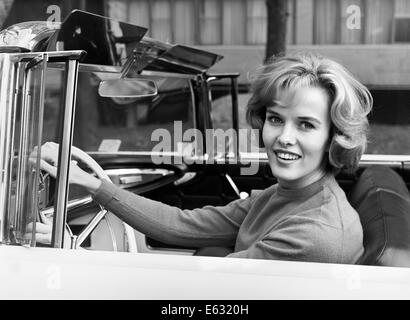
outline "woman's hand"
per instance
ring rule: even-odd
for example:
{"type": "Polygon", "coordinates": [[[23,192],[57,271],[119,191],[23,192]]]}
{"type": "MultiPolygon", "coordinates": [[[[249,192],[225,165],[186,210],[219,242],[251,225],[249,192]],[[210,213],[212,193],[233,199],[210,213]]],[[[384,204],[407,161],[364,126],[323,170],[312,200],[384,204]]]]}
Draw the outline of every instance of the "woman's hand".
{"type": "MultiPolygon", "coordinates": [[[[81,169],[78,165],[76,161],[70,161],[70,170],[69,183],[70,183],[85,187],[90,193],[94,194],[101,185],[101,181],[97,178],[81,169]]],[[[57,174],[58,153],[59,145],[53,142],[48,142],[43,144],[41,148],[41,152],[40,169],[48,172],[51,176],[55,178],[57,174]]],[[[33,159],[37,154],[37,149],[35,148],[31,156],[33,159]]]]}
{"type": "MultiPolygon", "coordinates": [[[[52,234],[52,225],[53,221],[43,216],[42,217],[41,222],[36,222],[35,229],[35,236],[36,242],[47,245],[51,244],[52,234]]],[[[25,239],[30,240],[32,239],[33,223],[31,222],[27,224],[24,236],[25,239]]],[[[64,248],[71,248],[71,239],[70,234],[67,229],[64,233],[64,248]]]]}
{"type": "MultiPolygon", "coordinates": [[[[35,231],[36,231],[35,236],[36,242],[38,242],[44,244],[51,244],[52,230],[52,224],[50,223],[46,223],[36,222],[35,231]]],[[[26,227],[26,233],[24,234],[24,238],[28,240],[30,240],[32,236],[33,224],[34,223],[29,223],[26,227]]]]}

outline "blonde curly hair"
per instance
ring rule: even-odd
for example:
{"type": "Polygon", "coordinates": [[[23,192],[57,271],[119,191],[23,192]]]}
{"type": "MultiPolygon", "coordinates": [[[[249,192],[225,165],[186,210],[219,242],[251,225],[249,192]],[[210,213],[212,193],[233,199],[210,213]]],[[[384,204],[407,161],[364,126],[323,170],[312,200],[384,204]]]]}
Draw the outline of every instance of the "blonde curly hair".
{"type": "Polygon", "coordinates": [[[331,140],[329,150],[329,164],[337,171],[354,172],[367,145],[367,138],[369,125],[367,117],[372,108],[373,102],[372,96],[366,87],[353,77],[351,73],[340,64],[332,60],[313,53],[298,53],[291,55],[274,57],[264,65],[257,70],[256,75],[252,82],[251,90],[252,94],[247,106],[247,120],[252,127],[261,133],[266,118],[266,107],[272,105],[279,90],[297,90],[302,87],[321,87],[328,93],[330,103],[331,133],[331,140]]]}

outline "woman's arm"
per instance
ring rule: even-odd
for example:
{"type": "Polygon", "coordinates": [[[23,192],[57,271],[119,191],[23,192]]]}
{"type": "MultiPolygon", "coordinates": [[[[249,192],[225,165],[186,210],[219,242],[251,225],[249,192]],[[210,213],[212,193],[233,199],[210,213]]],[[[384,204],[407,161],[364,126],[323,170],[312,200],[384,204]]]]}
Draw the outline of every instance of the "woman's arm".
{"type": "Polygon", "coordinates": [[[103,181],[93,198],[107,209],[115,214],[122,220],[131,226],[150,237],[159,241],[166,243],[184,246],[202,247],[203,246],[233,246],[236,240],[237,234],[244,218],[249,210],[251,199],[237,200],[232,202],[225,206],[206,206],[202,208],[190,210],[184,210],[142,197],[121,188],[107,181],[103,181]]]}
{"type": "MultiPolygon", "coordinates": [[[[128,224],[148,236],[163,242],[179,245],[188,246],[234,245],[239,228],[250,207],[250,199],[234,201],[226,206],[217,207],[209,206],[200,209],[190,210],[182,210],[177,207],[169,206],[157,201],[153,201],[125,190],[107,181],[103,181],[89,174],[76,165],[75,161],[71,162],[69,182],[86,188],[93,196],[95,200],[128,224]]],[[[41,147],[41,168],[56,177],[58,153],[58,144],[48,142],[41,147]]]]}

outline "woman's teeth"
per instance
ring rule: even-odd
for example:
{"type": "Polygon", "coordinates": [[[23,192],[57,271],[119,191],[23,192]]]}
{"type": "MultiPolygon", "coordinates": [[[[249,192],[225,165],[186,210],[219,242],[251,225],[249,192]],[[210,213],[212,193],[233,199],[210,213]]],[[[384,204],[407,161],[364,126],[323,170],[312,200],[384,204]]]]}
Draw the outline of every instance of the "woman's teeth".
{"type": "Polygon", "coordinates": [[[280,153],[276,153],[279,158],[286,160],[296,160],[300,158],[300,156],[287,153],[283,153],[279,152],[280,153]]]}

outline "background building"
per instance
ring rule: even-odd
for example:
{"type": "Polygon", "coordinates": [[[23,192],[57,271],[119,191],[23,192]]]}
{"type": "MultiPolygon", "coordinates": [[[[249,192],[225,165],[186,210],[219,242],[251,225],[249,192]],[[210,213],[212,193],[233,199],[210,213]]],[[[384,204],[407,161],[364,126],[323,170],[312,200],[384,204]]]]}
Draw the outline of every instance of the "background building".
{"type": "MultiPolygon", "coordinates": [[[[343,63],[368,85],[374,88],[407,87],[409,83],[407,72],[410,68],[409,58],[410,28],[410,0],[288,0],[287,43],[288,51],[299,50],[318,51],[343,63]],[[377,68],[369,67],[377,63],[377,68]]],[[[148,35],[165,41],[182,43],[199,46],[223,54],[226,58],[215,67],[215,71],[229,72],[238,71],[242,74],[239,82],[247,84],[247,74],[263,61],[266,38],[267,21],[265,0],[107,0],[106,9],[111,17],[145,26],[149,29],[148,35]]]]}
{"type": "MultiPolygon", "coordinates": [[[[264,45],[266,40],[266,31],[267,21],[265,0],[107,0],[109,15],[118,19],[142,25],[149,28],[149,34],[153,37],[172,42],[200,45],[264,45]]],[[[406,28],[410,26],[410,1],[404,0],[288,0],[287,44],[292,45],[314,44],[318,45],[333,44],[383,44],[410,41],[410,34],[406,28]],[[354,17],[360,13],[360,21],[350,21],[351,27],[348,27],[349,19],[354,17]]]]}
{"type": "MultiPolygon", "coordinates": [[[[34,0],[3,0],[0,5],[0,23],[5,27],[13,23],[30,20],[47,20],[55,12],[50,10],[51,6],[58,7],[61,20],[72,10],[77,8],[147,27],[149,36],[173,43],[179,43],[198,46],[224,55],[225,59],[214,68],[218,72],[230,72],[237,71],[241,73],[240,83],[247,84],[247,74],[264,60],[266,39],[267,19],[265,0],[34,0]]],[[[407,87],[409,82],[407,72],[410,68],[410,0],[288,0],[287,37],[287,51],[298,50],[318,51],[340,61],[353,71],[364,82],[373,88],[384,87],[407,87]],[[377,68],[369,67],[377,64],[377,68]]]]}

